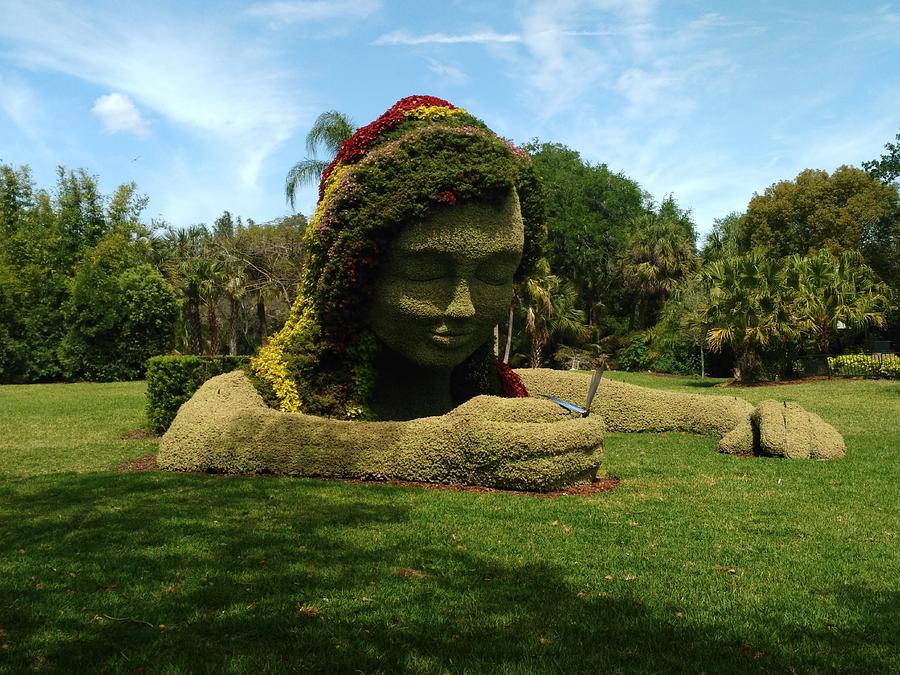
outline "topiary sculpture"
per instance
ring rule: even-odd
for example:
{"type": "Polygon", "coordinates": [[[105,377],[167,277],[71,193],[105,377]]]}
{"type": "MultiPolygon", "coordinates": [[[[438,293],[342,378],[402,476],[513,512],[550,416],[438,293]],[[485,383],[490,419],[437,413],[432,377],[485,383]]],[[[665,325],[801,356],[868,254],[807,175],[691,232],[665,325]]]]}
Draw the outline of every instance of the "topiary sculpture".
{"type": "Polygon", "coordinates": [[[539,187],[528,156],[501,139],[476,118],[438,98],[419,96],[404,99],[346,141],[322,177],[319,205],[306,234],[306,258],[299,294],[286,324],[252,362],[256,386],[240,371],[211,379],[184,405],[160,445],[159,465],[172,469],[455,482],[544,491],[594,479],[602,457],[603,417],[617,430],[679,429],[723,435],[730,451],[753,453],[763,415],[754,427],[753,407],[742,400],[668,394],[606,382],[598,403],[603,416],[575,417],[548,401],[527,397],[529,392],[583,398],[586,380],[555,371],[514,372],[492,355],[492,329],[507,313],[515,282],[526,277],[539,257],[545,228],[539,187]],[[279,411],[266,406],[263,399],[275,401],[279,411]]]}

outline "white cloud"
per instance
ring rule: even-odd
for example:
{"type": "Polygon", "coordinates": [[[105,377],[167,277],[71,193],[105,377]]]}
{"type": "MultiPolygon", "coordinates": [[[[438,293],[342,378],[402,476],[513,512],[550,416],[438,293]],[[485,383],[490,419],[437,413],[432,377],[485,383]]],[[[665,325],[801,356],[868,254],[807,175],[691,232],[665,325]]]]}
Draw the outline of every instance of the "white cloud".
{"type": "Polygon", "coordinates": [[[19,77],[0,73],[0,108],[12,121],[20,129],[33,140],[38,136],[38,126],[36,122],[41,113],[42,109],[38,98],[32,89],[19,77]]]}
{"type": "Polygon", "coordinates": [[[0,37],[8,41],[7,53],[27,68],[63,73],[125,95],[145,110],[151,110],[206,142],[210,150],[222,157],[223,180],[237,179],[235,189],[254,189],[264,160],[291,135],[310,114],[299,102],[300,93],[291,80],[289,70],[264,44],[239,35],[207,16],[180,15],[177,21],[153,8],[143,15],[110,12],[78,5],[0,2],[5,21],[0,22],[0,37]]]}
{"type": "Polygon", "coordinates": [[[140,138],[145,138],[149,136],[149,132],[140,113],[131,99],[127,96],[117,92],[114,92],[97,98],[92,108],[92,112],[101,120],[107,132],[112,134],[122,132],[131,133],[140,138]]]}
{"type": "Polygon", "coordinates": [[[471,78],[461,69],[455,66],[437,60],[429,57],[428,62],[430,70],[437,75],[444,81],[453,85],[463,85],[469,83],[471,78]]]}
{"type": "Polygon", "coordinates": [[[268,19],[281,24],[290,24],[306,22],[328,21],[338,19],[345,21],[351,19],[362,19],[378,11],[382,5],[381,0],[273,0],[275,1],[257,3],[250,6],[245,10],[248,15],[268,19]]]}
{"type": "Polygon", "coordinates": [[[384,46],[439,44],[460,44],[513,43],[522,42],[522,36],[510,33],[502,34],[491,30],[452,35],[441,33],[433,33],[417,36],[411,34],[403,30],[398,30],[381,36],[375,40],[372,44],[384,46]]]}

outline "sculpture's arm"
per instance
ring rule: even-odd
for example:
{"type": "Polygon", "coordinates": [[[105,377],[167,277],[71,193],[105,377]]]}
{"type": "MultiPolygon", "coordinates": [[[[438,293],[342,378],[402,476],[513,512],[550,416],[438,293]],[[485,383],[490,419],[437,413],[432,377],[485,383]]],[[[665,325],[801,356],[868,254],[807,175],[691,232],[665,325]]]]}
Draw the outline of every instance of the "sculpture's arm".
{"type": "MultiPolygon", "coordinates": [[[[648,431],[683,431],[718,437],[718,450],[733,454],[767,454],[794,457],[832,458],[843,455],[845,451],[843,439],[833,427],[798,405],[766,401],[755,407],[747,401],[733,396],[700,395],[656,390],[604,379],[592,405],[592,412],[602,415],[609,431],[635,432],[648,431]]],[[[558,396],[580,405],[586,396],[590,373],[542,369],[522,369],[516,371],[532,396],[558,396]]]]}
{"type": "Polygon", "coordinates": [[[268,408],[244,374],[238,371],[209,379],[183,407],[160,442],[159,465],[164,469],[237,473],[271,473],[291,475],[461,483],[517,489],[547,491],[574,484],[593,481],[601,460],[604,425],[600,415],[585,419],[571,415],[547,400],[477,396],[445,415],[402,421],[344,421],[294,413],[284,413],[268,408]]]}

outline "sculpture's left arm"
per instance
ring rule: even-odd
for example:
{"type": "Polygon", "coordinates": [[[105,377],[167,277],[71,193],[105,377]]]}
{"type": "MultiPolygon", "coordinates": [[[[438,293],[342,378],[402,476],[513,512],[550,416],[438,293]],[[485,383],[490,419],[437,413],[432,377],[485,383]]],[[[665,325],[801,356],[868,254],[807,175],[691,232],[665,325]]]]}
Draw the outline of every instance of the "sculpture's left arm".
{"type": "MultiPolygon", "coordinates": [[[[807,412],[797,404],[766,401],[756,406],[745,400],[732,396],[699,395],[657,390],[605,379],[592,405],[592,412],[602,415],[609,431],[631,432],[654,431],[682,431],[719,437],[718,450],[732,454],[765,454],[801,458],[808,457],[825,459],[842,456],[845,452],[844,440],[836,430],[817,415],[807,412]]],[[[584,400],[590,379],[586,373],[540,369],[517,370],[531,396],[558,396],[577,404],[584,400]]]]}

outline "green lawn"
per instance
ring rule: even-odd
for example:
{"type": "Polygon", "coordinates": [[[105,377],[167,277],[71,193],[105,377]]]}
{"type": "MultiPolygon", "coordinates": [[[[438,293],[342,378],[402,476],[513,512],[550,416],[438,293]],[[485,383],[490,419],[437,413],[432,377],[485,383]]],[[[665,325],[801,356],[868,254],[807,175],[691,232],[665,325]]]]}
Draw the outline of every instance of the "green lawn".
{"type": "Polygon", "coordinates": [[[680,434],[609,435],[603,472],[623,479],[618,490],[588,497],[543,498],[290,479],[113,472],[120,460],[154,452],[154,440],[120,440],[143,424],[143,384],[0,386],[0,672],[356,672],[897,672],[900,668],[900,490],[900,383],[874,381],[834,381],[745,389],[710,387],[698,380],[614,373],[608,376],[665,389],[797,401],[834,423],[848,442],[848,457],[831,463],[731,457],[714,452],[714,440],[680,434]]]}

